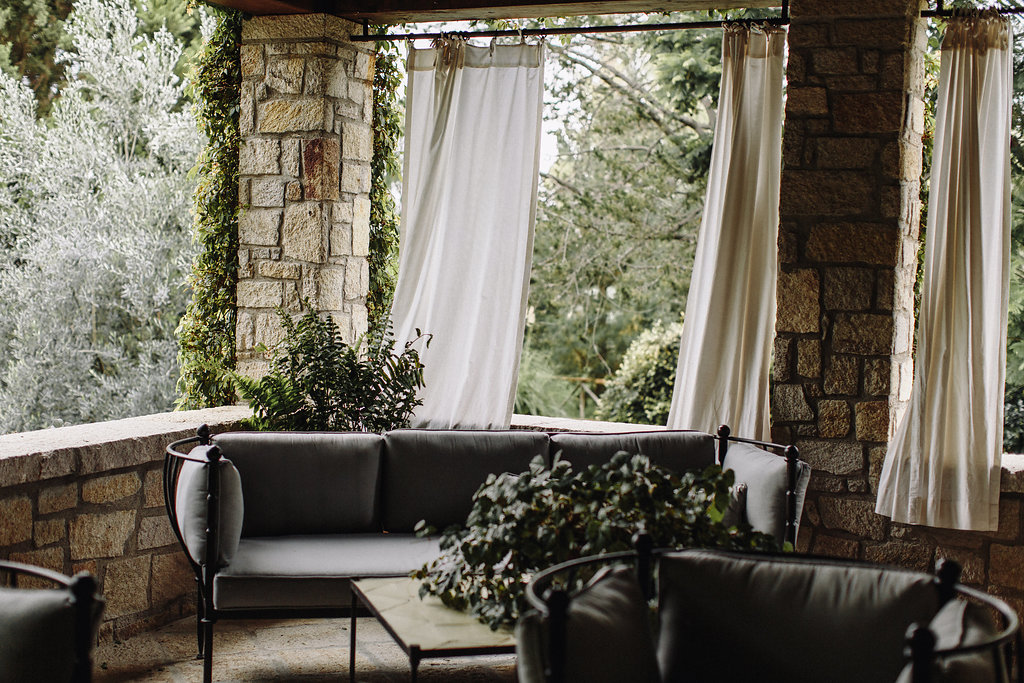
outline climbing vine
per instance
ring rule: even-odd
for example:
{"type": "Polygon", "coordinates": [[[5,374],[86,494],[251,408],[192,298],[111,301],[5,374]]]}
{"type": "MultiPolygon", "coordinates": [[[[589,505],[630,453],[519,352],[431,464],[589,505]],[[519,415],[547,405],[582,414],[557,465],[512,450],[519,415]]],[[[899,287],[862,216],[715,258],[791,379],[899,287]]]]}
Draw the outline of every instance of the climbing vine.
{"type": "Polygon", "coordinates": [[[373,119],[373,156],[371,166],[369,260],[369,288],[367,296],[368,315],[370,327],[378,330],[386,324],[397,277],[397,263],[399,236],[398,229],[399,221],[389,183],[400,176],[397,147],[402,127],[402,118],[397,99],[397,93],[402,81],[397,47],[388,41],[377,42],[377,49],[373,87],[374,100],[373,119]]]}
{"type": "Polygon", "coordinates": [[[242,13],[208,6],[207,11],[217,14],[217,25],[197,61],[191,87],[198,127],[208,141],[193,171],[198,178],[194,198],[194,239],[199,243],[199,252],[193,262],[189,279],[192,298],[177,329],[181,373],[178,382],[178,409],[191,409],[229,404],[235,400],[234,384],[229,373],[235,367],[235,337],[238,242],[237,227],[238,193],[239,115],[241,78],[240,49],[242,13]]]}

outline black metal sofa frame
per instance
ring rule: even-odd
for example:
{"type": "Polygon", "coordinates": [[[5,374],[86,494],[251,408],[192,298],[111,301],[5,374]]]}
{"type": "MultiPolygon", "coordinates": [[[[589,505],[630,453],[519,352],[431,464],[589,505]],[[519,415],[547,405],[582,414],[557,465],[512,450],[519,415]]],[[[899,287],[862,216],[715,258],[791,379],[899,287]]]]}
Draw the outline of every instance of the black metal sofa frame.
{"type": "MultiPolygon", "coordinates": [[[[566,657],[570,618],[569,611],[576,592],[569,587],[579,584],[578,577],[594,576],[596,568],[629,563],[634,569],[633,577],[639,584],[638,596],[649,603],[657,598],[658,563],[660,558],[669,556],[684,557],[689,554],[757,562],[761,572],[769,565],[800,565],[813,571],[828,568],[839,568],[845,571],[863,569],[908,576],[928,576],[912,570],[872,564],[865,562],[791,553],[736,552],[719,550],[691,550],[653,549],[650,538],[642,534],[635,536],[636,550],[585,557],[555,565],[535,575],[526,588],[526,597],[534,613],[528,618],[541,619],[545,626],[540,631],[547,639],[543,647],[532,650],[545,661],[535,662],[524,678],[522,668],[519,681],[553,683],[568,682],[566,657]]],[[[1022,638],[1018,615],[1007,603],[976,589],[960,584],[961,566],[952,560],[939,560],[931,580],[939,609],[957,597],[980,604],[1003,622],[998,631],[970,644],[938,648],[936,637],[927,624],[913,622],[906,628],[903,654],[905,666],[909,669],[909,683],[931,683],[936,680],[934,670],[936,662],[967,655],[988,653],[998,680],[1008,680],[1017,658],[1015,682],[1024,683],[1024,669],[1018,660],[1022,651],[1022,638]]],[[[954,680],[978,680],[962,670],[953,676],[954,680]]],[[[765,624],[745,622],[744,627],[755,630],[764,628],[765,624]]],[[[521,646],[523,638],[539,635],[536,630],[529,636],[517,632],[521,646]]],[[[715,680],[732,681],[721,671],[715,680]]],[[[728,638],[724,633],[709,636],[713,638],[728,638]]],[[[738,658],[745,656],[741,650],[733,654],[738,658]]],[[[898,681],[907,681],[906,670],[898,681]]],[[[795,652],[791,655],[794,661],[801,656],[795,652]]],[[[795,642],[797,650],[806,643],[795,642]]],[[[763,680],[775,680],[770,674],[763,680]]],[[[779,620],[790,615],[778,615],[779,620]]],[[[667,680],[674,680],[669,673],[667,680]]]]}
{"type": "MultiPolygon", "coordinates": [[[[213,624],[219,619],[341,617],[351,614],[350,600],[329,605],[317,605],[221,609],[215,605],[216,583],[223,563],[221,541],[217,532],[221,528],[222,466],[227,459],[218,444],[219,438],[225,448],[232,444],[231,436],[257,443],[261,437],[254,433],[230,433],[212,437],[209,429],[204,425],[197,430],[197,436],[174,442],[167,447],[163,473],[166,510],[174,532],[185,551],[197,580],[197,642],[200,656],[204,661],[204,681],[212,681],[213,624]],[[178,522],[177,491],[180,472],[188,462],[204,466],[206,479],[205,544],[202,557],[192,557],[178,522]],[[196,455],[189,449],[196,446],[196,455]]],[[[728,427],[723,426],[716,437],[698,432],[675,433],[682,435],[700,435],[702,445],[711,451],[701,456],[701,467],[714,462],[730,464],[735,471],[742,471],[745,462],[754,462],[751,490],[753,495],[761,495],[756,478],[762,476],[766,462],[775,480],[784,472],[784,486],[762,496],[761,505],[776,509],[779,526],[772,532],[795,544],[803,498],[811,470],[800,458],[796,448],[730,436],[728,427]],[[784,457],[785,469],[779,466],[784,457]]],[[[546,444],[549,437],[564,452],[576,447],[574,464],[590,464],[606,460],[612,453],[587,454],[594,444],[615,443],[627,434],[554,435],[514,430],[510,432],[476,432],[486,436],[505,433],[528,439],[530,434],[546,444]]],[[[430,519],[430,513],[420,512],[436,528],[464,520],[470,506],[472,493],[483,481],[483,476],[470,487],[459,491],[454,497],[465,497],[455,505],[461,512],[446,519],[430,519]]],[[[407,437],[448,439],[460,437],[471,432],[416,430],[399,430],[380,436],[386,441],[407,437]]],[[[637,443],[672,437],[670,432],[636,433],[637,443]]],[[[428,502],[424,496],[445,497],[439,489],[412,496],[412,506],[428,502]]],[[[446,481],[420,482],[419,488],[447,487],[446,481]]],[[[311,440],[337,438],[337,434],[297,435],[311,440]]],[[[398,572],[371,575],[402,575],[416,567],[411,565],[398,572]]],[[[330,485],[331,481],[319,481],[319,487],[330,485]]],[[[241,467],[243,484],[246,479],[245,467],[241,467]]],[[[520,464],[511,464],[513,468],[526,469],[520,464]]],[[[377,488],[386,488],[379,480],[377,488]]],[[[367,576],[351,574],[348,578],[367,576]]]]}

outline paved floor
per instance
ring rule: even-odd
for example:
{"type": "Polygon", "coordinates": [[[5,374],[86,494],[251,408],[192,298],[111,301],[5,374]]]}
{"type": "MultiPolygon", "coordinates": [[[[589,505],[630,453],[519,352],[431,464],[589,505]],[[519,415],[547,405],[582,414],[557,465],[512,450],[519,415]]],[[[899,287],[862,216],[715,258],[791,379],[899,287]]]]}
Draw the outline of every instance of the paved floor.
{"type": "MultiPolygon", "coordinates": [[[[349,619],[218,621],[214,634],[214,681],[250,682],[291,681],[309,683],[348,681],[349,639],[349,619]]],[[[130,681],[188,683],[202,680],[202,662],[195,659],[195,621],[191,618],[176,622],[156,631],[141,634],[121,643],[101,643],[94,655],[94,683],[118,683],[130,681]]],[[[356,681],[377,683],[409,681],[410,673],[407,657],[373,618],[360,618],[358,625],[356,681]]],[[[514,655],[426,660],[419,666],[419,681],[512,683],[516,680],[514,655]]]]}

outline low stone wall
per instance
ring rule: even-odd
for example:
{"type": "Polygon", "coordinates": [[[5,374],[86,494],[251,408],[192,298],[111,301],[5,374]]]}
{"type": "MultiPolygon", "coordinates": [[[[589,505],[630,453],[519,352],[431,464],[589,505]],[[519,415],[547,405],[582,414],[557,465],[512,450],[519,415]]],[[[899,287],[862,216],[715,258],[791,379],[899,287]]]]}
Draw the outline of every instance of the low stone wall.
{"type": "Polygon", "coordinates": [[[207,422],[214,433],[236,428],[240,419],[250,414],[248,408],[232,407],[187,411],[0,436],[0,558],[41,566],[70,575],[84,569],[96,575],[107,601],[100,639],[120,639],[195,612],[195,584],[192,572],[174,536],[164,510],[161,475],[164,448],[172,441],[194,435],[197,426],[207,422]]]}
{"type": "Polygon", "coordinates": [[[812,451],[806,454],[814,467],[798,541],[798,550],[837,557],[855,558],[929,571],[941,557],[955,560],[963,566],[963,582],[1006,600],[1024,617],[1024,455],[1008,454],[1003,456],[998,531],[985,533],[952,530],[895,523],[873,511],[879,475],[873,471],[868,481],[869,490],[858,494],[843,475],[834,473],[834,460],[812,451]]]}

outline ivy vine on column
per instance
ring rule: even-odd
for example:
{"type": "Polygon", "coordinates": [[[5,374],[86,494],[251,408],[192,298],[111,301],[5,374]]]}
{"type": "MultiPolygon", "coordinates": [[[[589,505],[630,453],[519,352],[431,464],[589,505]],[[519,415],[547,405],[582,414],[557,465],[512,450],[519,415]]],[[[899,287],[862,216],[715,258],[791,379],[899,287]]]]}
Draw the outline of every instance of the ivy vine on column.
{"type": "Polygon", "coordinates": [[[178,409],[192,409],[230,404],[235,400],[235,385],[229,373],[235,366],[236,291],[238,261],[238,171],[240,139],[239,116],[241,75],[240,58],[242,12],[207,7],[207,11],[217,15],[217,25],[197,61],[191,89],[198,126],[207,141],[194,170],[198,181],[194,196],[194,238],[198,242],[199,252],[193,262],[188,284],[192,290],[192,298],[178,327],[180,373],[177,405],[178,409]]]}
{"type": "MultiPolygon", "coordinates": [[[[371,168],[369,253],[368,260],[370,281],[367,297],[367,310],[370,329],[378,331],[387,324],[398,271],[399,218],[390,189],[390,183],[400,178],[401,170],[398,159],[397,148],[402,128],[402,114],[397,103],[397,93],[402,81],[398,47],[388,41],[376,42],[377,48],[373,85],[374,103],[372,128],[374,137],[371,168]]],[[[387,27],[375,27],[380,32],[385,32],[387,27]]]]}

